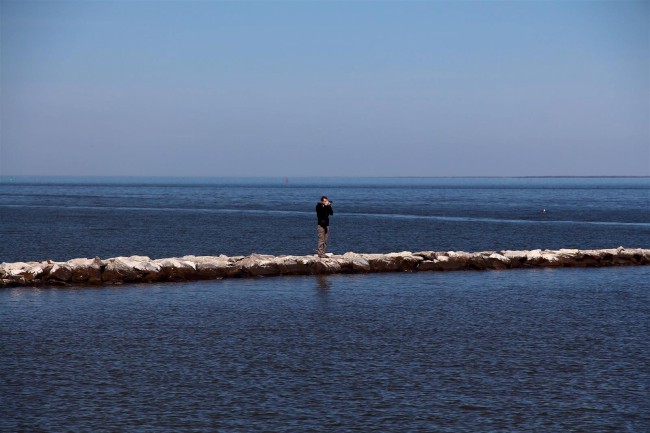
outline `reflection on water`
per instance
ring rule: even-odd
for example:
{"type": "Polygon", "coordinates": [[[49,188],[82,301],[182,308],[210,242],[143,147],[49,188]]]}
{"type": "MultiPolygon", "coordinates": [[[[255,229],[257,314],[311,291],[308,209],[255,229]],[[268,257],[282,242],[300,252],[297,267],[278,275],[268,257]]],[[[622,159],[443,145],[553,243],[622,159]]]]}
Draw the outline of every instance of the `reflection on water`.
{"type": "Polygon", "coordinates": [[[325,293],[330,289],[331,285],[329,281],[328,280],[328,276],[326,275],[317,275],[316,278],[318,288],[321,293],[325,293]]]}

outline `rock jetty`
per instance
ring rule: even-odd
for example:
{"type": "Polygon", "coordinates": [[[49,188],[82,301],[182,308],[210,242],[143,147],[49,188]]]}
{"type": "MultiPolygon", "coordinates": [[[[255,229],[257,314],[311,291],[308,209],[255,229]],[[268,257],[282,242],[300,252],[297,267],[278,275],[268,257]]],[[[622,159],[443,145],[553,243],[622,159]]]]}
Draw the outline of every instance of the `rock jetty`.
{"type": "Polygon", "coordinates": [[[92,259],[82,258],[61,262],[21,262],[0,264],[0,287],[88,285],[190,281],[228,278],[351,273],[442,271],[473,270],[500,270],[520,268],[623,266],[638,265],[650,265],[650,249],[628,249],[620,247],[615,249],[584,250],[572,249],[549,250],[462,252],[457,251],[439,252],[428,251],[379,254],[361,254],[349,252],[341,255],[328,254],[325,259],[314,256],[279,256],[255,254],[248,256],[186,256],[178,258],[151,259],[144,256],[118,257],[106,259],[97,258],[92,259]]]}

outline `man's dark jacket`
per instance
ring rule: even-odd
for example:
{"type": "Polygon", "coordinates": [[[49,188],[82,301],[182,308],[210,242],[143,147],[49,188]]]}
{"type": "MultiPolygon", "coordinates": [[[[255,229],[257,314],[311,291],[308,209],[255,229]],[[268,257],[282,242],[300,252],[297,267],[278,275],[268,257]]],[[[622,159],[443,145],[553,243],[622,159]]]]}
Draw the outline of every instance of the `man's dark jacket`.
{"type": "Polygon", "coordinates": [[[318,221],[318,225],[322,227],[327,231],[327,227],[329,226],[329,216],[334,214],[331,205],[325,205],[320,201],[316,206],[316,210],[318,221]]]}

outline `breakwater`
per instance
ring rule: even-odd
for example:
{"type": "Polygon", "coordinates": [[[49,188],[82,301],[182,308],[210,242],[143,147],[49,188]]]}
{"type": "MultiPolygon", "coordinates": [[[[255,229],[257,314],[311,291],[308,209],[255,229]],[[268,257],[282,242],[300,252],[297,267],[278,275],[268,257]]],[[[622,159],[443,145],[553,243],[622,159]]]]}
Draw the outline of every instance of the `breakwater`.
{"type": "Polygon", "coordinates": [[[377,254],[362,254],[349,252],[341,255],[329,254],[325,259],[314,256],[277,256],[257,254],[246,256],[187,256],[176,258],[153,259],[143,256],[119,257],[104,259],[97,257],[93,259],[82,258],[61,262],[52,261],[4,263],[0,264],[0,287],[31,286],[91,285],[220,279],[224,278],[351,273],[480,270],[500,270],[521,268],[574,267],[588,267],[650,265],[650,249],[629,249],[620,247],[615,249],[584,250],[572,249],[549,250],[461,252],[457,251],[439,252],[430,251],[377,254]]]}

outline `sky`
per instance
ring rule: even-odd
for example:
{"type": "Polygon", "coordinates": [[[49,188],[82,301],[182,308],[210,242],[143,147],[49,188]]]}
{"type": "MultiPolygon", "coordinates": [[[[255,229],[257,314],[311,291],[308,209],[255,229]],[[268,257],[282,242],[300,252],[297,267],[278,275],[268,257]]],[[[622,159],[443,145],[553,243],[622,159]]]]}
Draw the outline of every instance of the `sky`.
{"type": "Polygon", "coordinates": [[[650,176],[650,1],[115,1],[0,1],[0,176],[279,176],[650,176]]]}

